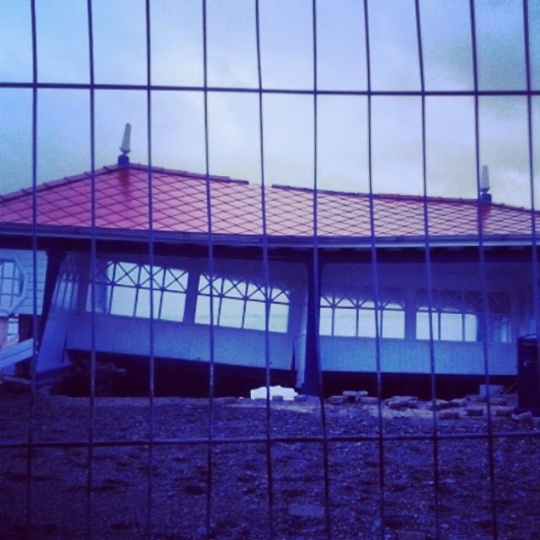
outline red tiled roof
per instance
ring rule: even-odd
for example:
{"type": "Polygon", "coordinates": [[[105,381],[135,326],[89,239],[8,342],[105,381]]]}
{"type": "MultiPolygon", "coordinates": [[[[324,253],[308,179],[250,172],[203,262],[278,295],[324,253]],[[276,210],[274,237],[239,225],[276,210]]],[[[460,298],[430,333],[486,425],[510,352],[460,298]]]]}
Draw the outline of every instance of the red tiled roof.
{"type": "MultiPolygon", "coordinates": [[[[152,168],[152,208],[154,231],[190,233],[208,233],[208,209],[211,209],[212,233],[234,235],[259,235],[263,232],[262,191],[260,186],[221,177],[210,176],[208,184],[205,176],[185,172],[152,168]],[[207,187],[211,204],[207,206],[207,187]]],[[[92,206],[92,177],[91,173],[38,185],[35,195],[38,225],[80,227],[91,227],[94,206],[96,227],[117,230],[147,230],[149,223],[149,171],[145,165],[132,165],[128,168],[106,167],[93,173],[95,199],[92,206]]],[[[477,236],[479,232],[479,206],[477,200],[439,198],[393,195],[374,195],[373,200],[375,232],[377,237],[420,237],[424,235],[424,201],[427,201],[429,232],[431,236],[477,236]]],[[[314,191],[309,189],[273,186],[265,188],[266,230],[269,235],[308,237],[314,234],[314,191]]],[[[316,198],[318,235],[325,237],[369,237],[371,232],[369,195],[319,191],[316,198]]],[[[485,203],[480,206],[482,233],[486,235],[530,235],[532,211],[493,203],[485,203]]],[[[32,224],[33,191],[27,189],[0,197],[0,223],[32,224]]]]}

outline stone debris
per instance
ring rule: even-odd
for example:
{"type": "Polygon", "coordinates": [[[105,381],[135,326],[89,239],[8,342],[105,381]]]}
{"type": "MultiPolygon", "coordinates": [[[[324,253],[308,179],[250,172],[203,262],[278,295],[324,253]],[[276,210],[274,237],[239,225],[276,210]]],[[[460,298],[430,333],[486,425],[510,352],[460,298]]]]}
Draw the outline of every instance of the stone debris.
{"type": "Polygon", "coordinates": [[[426,406],[428,410],[435,410],[439,411],[440,410],[449,408],[452,406],[450,402],[446,400],[440,399],[435,399],[435,400],[428,402],[426,406]]]}
{"type": "Polygon", "coordinates": [[[305,394],[299,394],[295,396],[294,397],[294,401],[297,402],[306,402],[308,398],[309,397],[305,394]]]}
{"type": "Polygon", "coordinates": [[[495,416],[506,417],[511,417],[513,412],[513,407],[503,406],[499,407],[497,407],[493,410],[495,411],[495,416]]]}
{"type": "Polygon", "coordinates": [[[282,395],[273,395],[271,399],[276,402],[283,402],[284,400],[284,396],[282,395]]]}
{"type": "Polygon", "coordinates": [[[500,398],[493,397],[491,399],[490,397],[489,403],[493,406],[507,406],[508,404],[508,400],[504,398],[498,397],[500,398]]]}
{"type": "Polygon", "coordinates": [[[534,420],[533,415],[531,411],[528,411],[512,415],[512,419],[518,422],[520,427],[525,428],[530,428],[534,427],[534,420]]]}
{"type": "Polygon", "coordinates": [[[441,419],[446,420],[450,420],[459,419],[460,417],[460,412],[457,410],[446,409],[439,412],[438,417],[441,419]]]}
{"type": "Polygon", "coordinates": [[[364,397],[368,396],[368,392],[363,390],[362,391],[346,390],[342,392],[342,395],[348,399],[349,401],[358,402],[359,402],[362,397],[364,397]]]}
{"type": "Polygon", "coordinates": [[[466,407],[468,403],[468,402],[467,398],[455,398],[449,401],[452,407],[466,407]]]}
{"type": "Polygon", "coordinates": [[[373,396],[366,396],[360,398],[360,403],[364,405],[376,405],[379,403],[379,399],[377,397],[373,396]]]}
{"type": "Polygon", "coordinates": [[[484,412],[483,408],[479,406],[470,406],[466,408],[466,415],[470,417],[478,417],[483,416],[484,412]]]}
{"type": "Polygon", "coordinates": [[[395,396],[391,398],[391,399],[387,401],[387,406],[391,409],[404,409],[409,407],[409,403],[411,400],[409,397],[405,396],[401,397],[399,396],[395,396]]]}
{"type": "Polygon", "coordinates": [[[327,401],[330,404],[336,405],[340,405],[346,403],[348,399],[348,398],[342,395],[333,395],[328,398],[327,401]]]}
{"type": "Polygon", "coordinates": [[[300,517],[315,518],[320,519],[324,519],[325,515],[325,511],[324,506],[313,504],[291,503],[288,508],[289,515],[300,517]]]}

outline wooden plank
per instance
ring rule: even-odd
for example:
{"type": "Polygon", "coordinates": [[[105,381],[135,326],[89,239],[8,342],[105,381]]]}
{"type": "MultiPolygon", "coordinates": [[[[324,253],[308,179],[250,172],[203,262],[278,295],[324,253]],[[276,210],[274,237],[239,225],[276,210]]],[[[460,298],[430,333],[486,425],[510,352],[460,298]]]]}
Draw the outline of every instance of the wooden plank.
{"type": "Polygon", "coordinates": [[[0,349],[0,369],[13,365],[21,361],[31,358],[34,352],[34,339],[32,338],[4,349],[0,349]]]}

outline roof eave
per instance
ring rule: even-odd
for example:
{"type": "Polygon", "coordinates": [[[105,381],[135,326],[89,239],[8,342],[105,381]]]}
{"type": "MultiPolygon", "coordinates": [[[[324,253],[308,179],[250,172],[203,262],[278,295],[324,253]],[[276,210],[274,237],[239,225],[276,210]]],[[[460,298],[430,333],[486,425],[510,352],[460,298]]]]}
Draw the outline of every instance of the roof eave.
{"type": "Polygon", "coordinates": [[[158,231],[41,225],[35,225],[3,223],[1,228],[0,237],[0,248],[3,243],[2,238],[12,239],[16,237],[22,239],[61,239],[75,241],[117,241],[139,243],[152,241],[157,243],[174,244],[208,245],[211,241],[214,245],[237,247],[283,247],[295,249],[340,249],[367,250],[372,248],[409,249],[420,249],[445,247],[449,248],[494,247],[524,247],[539,246],[540,238],[532,235],[501,234],[495,235],[453,235],[425,237],[421,236],[393,236],[377,237],[374,242],[371,236],[315,236],[274,236],[226,234],[187,232],[158,231]]]}

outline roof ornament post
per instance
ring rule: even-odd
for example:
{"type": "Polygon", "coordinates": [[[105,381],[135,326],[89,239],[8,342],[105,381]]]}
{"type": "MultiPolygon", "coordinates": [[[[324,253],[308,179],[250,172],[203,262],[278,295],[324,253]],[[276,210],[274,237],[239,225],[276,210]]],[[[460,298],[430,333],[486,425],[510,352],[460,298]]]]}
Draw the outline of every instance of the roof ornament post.
{"type": "Polygon", "coordinates": [[[483,165],[481,170],[480,183],[480,201],[483,203],[492,203],[492,197],[490,193],[489,194],[490,187],[489,170],[487,165],[483,165]]]}
{"type": "Polygon", "coordinates": [[[131,123],[126,123],[123,135],[122,144],[121,142],[120,150],[122,153],[118,158],[118,166],[122,167],[126,167],[130,165],[130,161],[128,155],[131,150],[130,146],[131,144],[131,123]]]}

